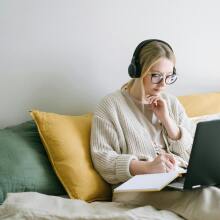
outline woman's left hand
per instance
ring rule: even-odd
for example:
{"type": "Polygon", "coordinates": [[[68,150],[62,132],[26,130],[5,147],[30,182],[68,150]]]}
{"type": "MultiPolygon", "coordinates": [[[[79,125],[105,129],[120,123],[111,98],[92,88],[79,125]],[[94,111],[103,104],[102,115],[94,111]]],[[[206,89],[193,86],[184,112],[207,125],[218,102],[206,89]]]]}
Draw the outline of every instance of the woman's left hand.
{"type": "Polygon", "coordinates": [[[154,112],[157,117],[162,123],[169,118],[169,113],[166,101],[160,96],[154,96],[156,95],[151,96],[147,95],[149,96],[146,96],[146,100],[149,104],[150,105],[150,109],[154,112]]]}
{"type": "Polygon", "coordinates": [[[173,140],[178,140],[181,138],[181,134],[180,129],[177,125],[175,121],[170,117],[167,104],[165,100],[160,96],[147,96],[146,99],[146,103],[147,101],[150,106],[150,109],[154,112],[157,117],[161,122],[165,128],[167,132],[169,137],[173,140]]]}

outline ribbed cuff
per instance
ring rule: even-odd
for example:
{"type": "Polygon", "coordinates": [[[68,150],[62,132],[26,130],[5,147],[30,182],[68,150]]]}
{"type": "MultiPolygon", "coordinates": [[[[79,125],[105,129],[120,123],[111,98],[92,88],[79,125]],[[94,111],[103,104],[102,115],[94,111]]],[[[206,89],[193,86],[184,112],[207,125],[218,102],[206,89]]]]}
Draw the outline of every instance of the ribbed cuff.
{"type": "Polygon", "coordinates": [[[125,182],[126,181],[130,178],[132,177],[132,176],[129,169],[130,164],[131,160],[136,159],[134,160],[138,160],[139,159],[135,156],[133,155],[123,154],[119,156],[118,157],[116,161],[116,175],[117,179],[121,182],[125,182]]]}

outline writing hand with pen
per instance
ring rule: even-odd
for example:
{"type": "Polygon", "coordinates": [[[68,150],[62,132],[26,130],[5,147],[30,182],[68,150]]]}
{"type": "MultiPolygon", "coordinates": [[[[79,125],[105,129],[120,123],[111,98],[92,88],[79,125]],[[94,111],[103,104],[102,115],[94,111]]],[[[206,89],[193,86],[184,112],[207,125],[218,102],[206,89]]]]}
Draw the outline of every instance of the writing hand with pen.
{"type": "Polygon", "coordinates": [[[173,155],[169,153],[166,153],[163,149],[160,154],[158,154],[156,158],[151,161],[147,161],[147,165],[148,171],[147,173],[162,173],[169,172],[175,170],[176,165],[176,161],[173,155]]]}
{"type": "Polygon", "coordinates": [[[176,165],[176,161],[173,155],[165,152],[161,152],[157,157],[152,160],[144,161],[137,160],[133,159],[130,163],[130,167],[129,167],[131,175],[146,174],[158,173],[162,173],[169,172],[175,170],[176,165]]]}

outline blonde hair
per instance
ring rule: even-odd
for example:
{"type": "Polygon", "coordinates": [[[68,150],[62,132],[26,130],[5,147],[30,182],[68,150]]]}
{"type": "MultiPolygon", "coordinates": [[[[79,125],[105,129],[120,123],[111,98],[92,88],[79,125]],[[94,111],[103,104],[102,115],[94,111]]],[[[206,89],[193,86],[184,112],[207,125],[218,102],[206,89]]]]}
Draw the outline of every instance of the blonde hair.
{"type": "MultiPolygon", "coordinates": [[[[140,64],[141,70],[141,77],[140,75],[141,81],[149,72],[149,71],[154,64],[161,58],[166,58],[172,61],[175,66],[176,59],[174,53],[169,46],[159,41],[153,41],[147,44],[140,50],[138,59],[140,64]]],[[[136,79],[131,79],[129,82],[122,86],[122,88],[130,88],[134,82],[135,80],[136,79]]]]}
{"type": "Polygon", "coordinates": [[[174,66],[176,61],[175,56],[173,52],[170,47],[169,47],[165,44],[161,42],[155,41],[153,41],[142,48],[139,54],[139,61],[141,68],[141,77],[144,77],[149,71],[152,66],[161,58],[166,58],[172,61],[174,66]]]}

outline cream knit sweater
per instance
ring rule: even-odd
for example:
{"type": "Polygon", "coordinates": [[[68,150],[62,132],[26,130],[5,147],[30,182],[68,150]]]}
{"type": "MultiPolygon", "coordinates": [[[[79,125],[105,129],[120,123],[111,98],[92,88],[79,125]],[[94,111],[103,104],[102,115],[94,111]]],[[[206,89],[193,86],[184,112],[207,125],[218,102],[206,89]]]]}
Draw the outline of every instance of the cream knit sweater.
{"type": "MultiPolygon", "coordinates": [[[[132,98],[123,91],[122,90],[118,90],[104,97],[98,105],[94,113],[91,134],[91,154],[94,165],[96,169],[105,180],[111,184],[117,184],[125,181],[132,177],[129,171],[129,164],[132,159],[143,160],[148,160],[156,157],[157,153],[151,137],[152,132],[150,132],[151,127],[147,118],[137,106],[132,98]]],[[[162,97],[166,100],[170,115],[176,122],[180,129],[181,133],[181,137],[178,141],[171,140],[168,136],[166,131],[162,125],[162,133],[166,150],[176,155],[187,161],[188,161],[193,139],[195,129],[195,125],[189,120],[182,106],[176,97],[163,92],[162,97]]]]}

